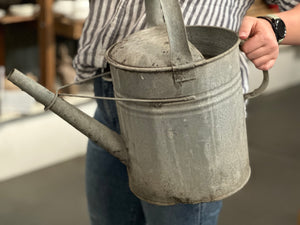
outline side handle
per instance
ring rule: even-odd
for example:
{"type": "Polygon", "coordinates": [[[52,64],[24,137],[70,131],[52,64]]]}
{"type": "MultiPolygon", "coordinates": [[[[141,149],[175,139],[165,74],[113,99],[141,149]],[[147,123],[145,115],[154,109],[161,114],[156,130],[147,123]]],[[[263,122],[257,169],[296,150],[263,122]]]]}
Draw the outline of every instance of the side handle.
{"type": "Polygon", "coordinates": [[[263,80],[260,86],[256,89],[249,93],[244,94],[244,99],[246,100],[257,97],[258,96],[262,94],[262,93],[267,87],[269,83],[269,72],[267,71],[263,71],[263,80]]]}

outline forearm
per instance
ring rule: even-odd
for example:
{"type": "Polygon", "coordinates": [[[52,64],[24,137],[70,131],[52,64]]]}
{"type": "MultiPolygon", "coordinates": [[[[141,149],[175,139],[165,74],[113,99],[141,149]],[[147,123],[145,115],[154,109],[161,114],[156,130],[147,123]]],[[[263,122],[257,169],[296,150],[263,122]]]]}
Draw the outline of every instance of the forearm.
{"type": "Polygon", "coordinates": [[[288,11],[282,12],[275,14],[277,15],[283,20],[286,26],[286,29],[287,31],[285,39],[281,42],[281,44],[294,45],[300,45],[300,4],[288,11]]]}

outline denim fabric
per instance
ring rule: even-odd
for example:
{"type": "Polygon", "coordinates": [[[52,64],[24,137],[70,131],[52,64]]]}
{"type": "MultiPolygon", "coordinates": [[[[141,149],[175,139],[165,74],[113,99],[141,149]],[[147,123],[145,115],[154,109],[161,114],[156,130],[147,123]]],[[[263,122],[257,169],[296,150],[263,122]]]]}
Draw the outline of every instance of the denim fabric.
{"type": "MultiPolygon", "coordinates": [[[[89,140],[86,161],[86,188],[91,225],[216,225],[219,213],[221,209],[222,205],[221,201],[197,204],[180,204],[172,206],[159,206],[148,203],[137,198],[130,190],[128,186],[128,179],[126,167],[115,158],[89,140]]],[[[95,118],[116,132],[120,132],[115,102],[109,101],[97,100],[98,106],[95,114],[95,118]]],[[[113,90],[112,83],[104,81],[100,78],[95,81],[95,94],[98,96],[113,96],[113,90]]]]}

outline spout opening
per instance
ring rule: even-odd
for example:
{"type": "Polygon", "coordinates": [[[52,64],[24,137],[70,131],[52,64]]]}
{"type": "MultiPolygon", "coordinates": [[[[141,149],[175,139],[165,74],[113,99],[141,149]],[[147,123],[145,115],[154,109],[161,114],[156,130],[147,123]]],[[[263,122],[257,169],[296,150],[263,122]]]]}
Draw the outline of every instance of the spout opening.
{"type": "Polygon", "coordinates": [[[14,68],[14,69],[10,71],[8,75],[6,77],[9,81],[11,77],[15,72],[20,72],[18,70],[14,68]]]}

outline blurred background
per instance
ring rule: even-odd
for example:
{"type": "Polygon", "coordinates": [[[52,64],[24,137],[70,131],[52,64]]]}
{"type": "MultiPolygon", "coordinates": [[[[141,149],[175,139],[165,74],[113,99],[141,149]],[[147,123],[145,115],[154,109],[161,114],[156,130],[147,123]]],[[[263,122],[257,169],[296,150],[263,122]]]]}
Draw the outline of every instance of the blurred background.
{"type": "MultiPolygon", "coordinates": [[[[15,67],[54,92],[57,87],[74,81],[75,73],[72,67],[72,60],[76,52],[84,21],[88,13],[88,0],[60,1],[56,0],[0,0],[0,224],[9,225],[48,225],[89,224],[85,200],[84,179],[85,154],[87,138],[52,113],[43,111],[43,107],[26,94],[7,81],[4,77],[15,67]]],[[[247,124],[249,144],[249,150],[252,173],[250,180],[246,186],[236,194],[224,200],[224,205],[219,221],[219,225],[299,225],[300,201],[300,106],[298,98],[300,97],[300,46],[280,46],[280,55],[275,65],[270,71],[270,83],[266,92],[260,97],[249,101],[247,108],[247,124]]],[[[276,5],[267,5],[262,1],[257,0],[247,14],[255,16],[271,13],[276,9],[276,5]]],[[[66,99],[91,116],[96,106],[93,100],[71,99],[66,99]]],[[[252,90],[259,86],[263,73],[250,64],[250,85],[252,90]]],[[[92,94],[92,84],[88,83],[79,87],[68,88],[67,93],[92,94]]]]}

